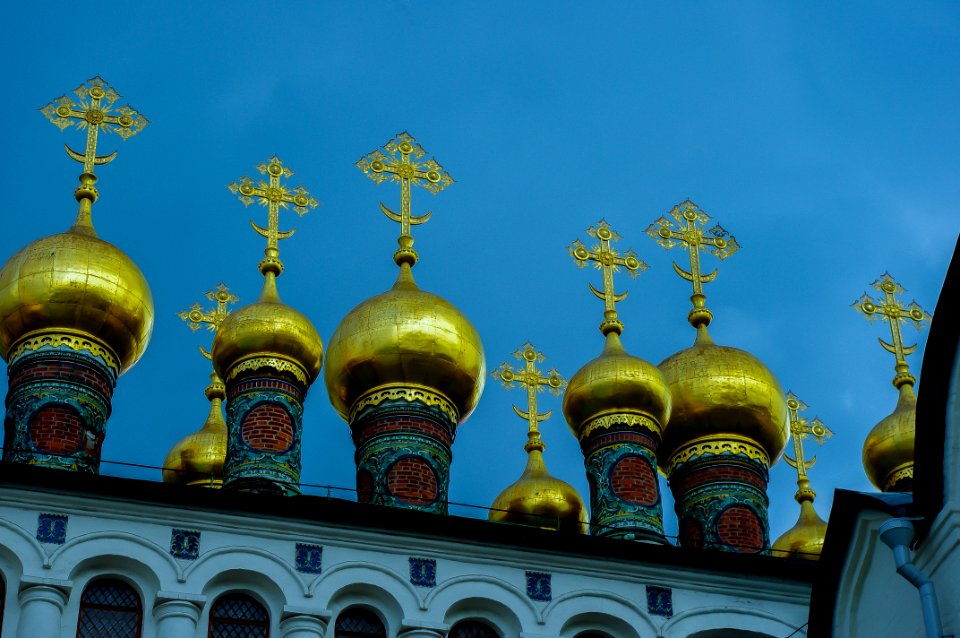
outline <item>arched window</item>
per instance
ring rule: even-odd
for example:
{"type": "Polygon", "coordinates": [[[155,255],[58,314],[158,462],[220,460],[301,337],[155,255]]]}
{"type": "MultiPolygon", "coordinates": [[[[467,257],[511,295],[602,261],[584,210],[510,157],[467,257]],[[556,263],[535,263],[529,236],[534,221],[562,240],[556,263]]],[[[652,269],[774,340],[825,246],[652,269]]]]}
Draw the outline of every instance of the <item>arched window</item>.
{"type": "Polygon", "coordinates": [[[142,605],[139,595],[129,584],[116,579],[101,579],[89,583],[81,595],[78,623],[77,638],[140,638],[142,625],[142,605]]]}
{"type": "Polygon", "coordinates": [[[475,620],[466,620],[457,623],[452,627],[447,638],[499,638],[499,634],[487,624],[483,622],[475,620]]]}
{"type": "Polygon", "coordinates": [[[269,616],[266,609],[259,603],[248,595],[240,593],[228,593],[217,599],[210,610],[208,638],[269,638],[269,616]]]}
{"type": "Polygon", "coordinates": [[[386,638],[386,629],[380,618],[372,611],[358,607],[352,607],[340,613],[336,621],[334,638],[386,638]]]}

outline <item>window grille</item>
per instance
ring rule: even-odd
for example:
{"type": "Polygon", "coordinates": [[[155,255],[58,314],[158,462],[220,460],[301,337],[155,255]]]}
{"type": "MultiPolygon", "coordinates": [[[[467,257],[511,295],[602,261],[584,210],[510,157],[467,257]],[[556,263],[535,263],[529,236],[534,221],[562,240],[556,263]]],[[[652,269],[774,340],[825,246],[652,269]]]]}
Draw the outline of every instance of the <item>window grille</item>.
{"type": "Polygon", "coordinates": [[[238,593],[232,593],[219,597],[211,609],[209,624],[209,638],[269,638],[269,616],[265,608],[250,596],[238,593]]]}
{"type": "Polygon", "coordinates": [[[477,620],[465,620],[457,623],[450,631],[447,638],[499,638],[498,634],[495,630],[485,623],[477,620]]]}
{"type": "Polygon", "coordinates": [[[138,593],[129,585],[117,579],[96,580],[87,585],[81,597],[78,621],[77,638],[140,638],[142,623],[142,605],[138,593]]]}
{"type": "Polygon", "coordinates": [[[337,619],[334,638],[386,638],[386,630],[384,624],[376,614],[369,610],[361,608],[350,608],[341,613],[337,619]]]}

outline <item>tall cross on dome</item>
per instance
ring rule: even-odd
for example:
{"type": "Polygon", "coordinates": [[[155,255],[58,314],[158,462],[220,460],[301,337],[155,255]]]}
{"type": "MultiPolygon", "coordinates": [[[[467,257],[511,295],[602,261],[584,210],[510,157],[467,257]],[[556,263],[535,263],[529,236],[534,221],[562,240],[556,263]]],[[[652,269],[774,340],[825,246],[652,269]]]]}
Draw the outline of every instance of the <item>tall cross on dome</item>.
{"type": "Polygon", "coordinates": [[[361,158],[356,165],[373,181],[378,184],[388,180],[401,183],[401,210],[398,214],[381,202],[380,209],[390,219],[401,224],[401,234],[398,240],[400,247],[393,257],[397,264],[406,263],[413,265],[417,262],[418,256],[412,245],[411,226],[425,223],[432,216],[431,211],[415,217],[411,212],[411,185],[418,185],[423,187],[435,195],[455,181],[434,158],[419,162],[427,153],[408,132],[402,132],[383,146],[383,151],[379,148],[361,158]]]}
{"type": "Polygon", "coordinates": [[[556,396],[560,395],[567,384],[556,369],[549,370],[545,376],[536,368],[537,363],[542,363],[546,357],[531,344],[527,342],[512,354],[525,365],[521,368],[515,368],[505,361],[492,374],[505,388],[510,389],[516,384],[527,390],[528,407],[524,411],[514,405],[513,409],[519,417],[528,420],[528,442],[526,448],[529,452],[531,446],[543,450],[538,424],[550,418],[552,410],[540,414],[537,410],[537,393],[545,388],[556,396]]]}
{"type": "Polygon", "coordinates": [[[871,322],[882,316],[888,321],[893,343],[887,343],[882,338],[878,339],[882,347],[895,356],[895,375],[893,383],[898,388],[905,383],[913,384],[915,380],[906,361],[906,356],[914,353],[918,345],[904,346],[901,331],[901,323],[909,321],[919,332],[933,317],[914,300],[905,306],[897,296],[907,292],[889,273],[885,273],[871,285],[885,296],[881,302],[865,293],[853,303],[853,307],[864,315],[871,322]]]}
{"type": "MultiPolygon", "coordinates": [[[[216,304],[214,308],[204,309],[198,301],[192,304],[189,309],[182,310],[178,315],[181,320],[185,321],[190,329],[195,332],[204,324],[209,331],[216,331],[230,313],[229,306],[239,302],[239,297],[231,292],[222,281],[215,288],[205,293],[205,297],[216,304]]],[[[205,358],[210,359],[212,354],[201,346],[200,350],[205,358]]]]}
{"type": "Polygon", "coordinates": [[[816,418],[810,421],[800,416],[800,412],[807,410],[807,405],[791,392],[786,394],[789,419],[795,457],[792,458],[785,454],[784,459],[789,465],[797,470],[799,483],[805,481],[807,477],[806,471],[815,465],[816,460],[815,456],[808,460],[805,457],[803,449],[803,441],[811,437],[819,444],[823,444],[826,439],[830,438],[833,434],[823,423],[820,419],[816,418]]]}
{"type": "Polygon", "coordinates": [[[124,140],[135,135],[143,129],[149,122],[145,117],[133,108],[127,105],[119,106],[114,104],[121,96],[100,77],[96,76],[78,87],[73,92],[77,99],[64,95],[43,107],[41,111],[52,123],[62,130],[74,125],[81,130],[86,129],[87,134],[85,152],[80,153],[65,145],[66,152],[73,159],[83,164],[85,173],[93,175],[95,165],[107,164],[116,157],[116,151],[107,155],[101,156],[96,155],[99,131],[115,132],[124,140]]]}
{"type": "Polygon", "coordinates": [[[267,181],[260,179],[256,183],[249,177],[245,176],[228,185],[228,189],[237,196],[245,206],[249,206],[256,199],[259,204],[268,208],[268,224],[266,229],[251,221],[251,225],[256,232],[267,239],[266,257],[260,264],[261,272],[271,271],[278,276],[282,270],[282,264],[279,259],[278,242],[293,235],[295,230],[279,231],[279,209],[291,207],[301,217],[320,203],[302,185],[290,190],[280,182],[281,177],[288,179],[295,174],[292,170],[282,164],[282,160],[276,155],[256,167],[261,174],[269,176],[267,181]]]}
{"type": "Polygon", "coordinates": [[[588,235],[598,240],[598,244],[589,249],[578,238],[567,248],[579,268],[583,268],[589,262],[594,262],[594,267],[603,271],[603,289],[600,290],[588,283],[590,289],[594,295],[603,300],[605,305],[604,320],[601,324],[601,332],[605,335],[611,332],[622,333],[623,325],[618,318],[615,304],[626,298],[629,292],[615,293],[613,274],[619,271],[621,267],[625,268],[630,276],[634,278],[642,271],[646,271],[649,265],[638,259],[634,250],[626,250],[622,255],[612,247],[612,243],[620,241],[621,237],[603,218],[596,225],[589,227],[586,231],[588,235]]]}
{"type": "Polygon", "coordinates": [[[646,233],[667,250],[682,244],[688,249],[690,262],[690,271],[684,270],[674,261],[673,266],[678,275],[692,283],[694,292],[691,298],[694,307],[687,318],[693,326],[708,325],[713,315],[705,306],[705,297],[702,284],[711,282],[717,277],[717,270],[706,274],[701,271],[700,250],[708,246],[711,253],[723,261],[738,250],[740,246],[734,237],[730,235],[718,223],[709,229],[703,230],[711,218],[694,203],[688,199],[671,209],[669,214],[673,219],[663,216],[658,219],[646,229],[646,233]]]}

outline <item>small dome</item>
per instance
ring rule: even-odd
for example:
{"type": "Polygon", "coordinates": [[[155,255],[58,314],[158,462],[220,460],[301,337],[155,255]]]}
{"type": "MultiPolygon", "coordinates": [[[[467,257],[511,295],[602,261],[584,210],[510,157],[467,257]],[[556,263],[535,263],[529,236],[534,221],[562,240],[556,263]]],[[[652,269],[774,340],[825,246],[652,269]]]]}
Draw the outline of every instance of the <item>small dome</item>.
{"type": "Polygon", "coordinates": [[[863,466],[868,477],[875,486],[882,491],[899,491],[898,484],[905,480],[907,486],[912,484],[913,473],[916,406],[917,399],[911,383],[902,383],[898,401],[894,412],[880,421],[868,434],[863,447],[863,466]]]}
{"type": "Polygon", "coordinates": [[[5,360],[18,342],[30,336],[46,333],[71,333],[101,342],[115,355],[120,372],[125,372],[139,360],[148,345],[153,328],[154,306],[149,287],[142,273],[133,261],[115,246],[98,238],[90,227],[75,227],[68,232],[47,236],[31,243],[11,257],[0,271],[0,354],[5,360]]]}
{"type": "Polygon", "coordinates": [[[221,405],[225,397],[225,389],[223,383],[214,373],[211,377],[211,385],[206,388],[206,395],[212,404],[206,421],[200,430],[188,435],[172,447],[166,458],[162,475],[164,482],[218,488],[223,484],[223,469],[227,448],[228,431],[222,415],[221,405]]]}
{"type": "Polygon", "coordinates": [[[357,305],[341,322],[330,341],[325,372],[325,381],[332,405],[347,420],[356,401],[376,389],[388,387],[424,387],[443,396],[455,406],[462,423],[476,406],[484,385],[485,363],[482,345],[477,331],[458,309],[440,297],[420,290],[414,282],[409,264],[402,263],[397,281],[391,289],[357,305]]]}
{"type": "Polygon", "coordinates": [[[745,441],[758,447],[766,454],[771,465],[776,461],[786,446],[789,434],[785,396],[776,378],[756,357],[742,350],[714,344],[704,325],[699,325],[695,345],[666,358],[659,366],[669,386],[673,400],[673,410],[658,451],[660,466],[666,470],[674,453],[700,441],[745,441]]]}
{"type": "Polygon", "coordinates": [[[814,508],[812,500],[805,500],[800,501],[801,512],[797,523],[777,539],[772,546],[771,552],[773,556],[811,560],[818,560],[821,553],[827,529],[827,522],[821,519],[814,508]]]}
{"type": "Polygon", "coordinates": [[[662,429],[671,415],[671,394],[664,377],[656,366],[644,360],[628,354],[623,347],[617,331],[609,331],[606,336],[606,342],[602,354],[586,364],[574,374],[569,383],[563,398],[562,409],[571,431],[579,439],[583,426],[595,418],[609,414],[630,414],[651,419],[662,429]]]}
{"type": "Polygon", "coordinates": [[[319,335],[312,323],[303,314],[281,302],[276,290],[274,272],[267,272],[264,287],[259,300],[230,314],[219,327],[215,336],[212,350],[214,367],[221,378],[226,379],[230,370],[244,361],[259,358],[275,358],[287,363],[292,363],[304,373],[306,385],[310,384],[319,376],[323,355],[323,346],[319,335]]]}
{"type": "Polygon", "coordinates": [[[527,443],[528,457],[526,468],[520,478],[504,490],[493,502],[488,518],[492,521],[529,525],[569,533],[585,534],[587,530],[588,516],[584,502],[575,489],[567,483],[550,475],[546,469],[542,455],[543,443],[536,439],[527,443]]]}

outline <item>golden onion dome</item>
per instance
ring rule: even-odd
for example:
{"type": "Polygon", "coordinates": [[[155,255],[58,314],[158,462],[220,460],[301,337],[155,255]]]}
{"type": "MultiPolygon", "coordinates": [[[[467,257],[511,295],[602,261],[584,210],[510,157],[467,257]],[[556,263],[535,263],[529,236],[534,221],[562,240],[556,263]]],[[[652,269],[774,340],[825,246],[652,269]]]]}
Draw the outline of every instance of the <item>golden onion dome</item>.
{"type": "Polygon", "coordinates": [[[213,344],[212,352],[214,367],[221,378],[226,379],[231,370],[247,361],[270,359],[274,366],[293,366],[292,371],[298,376],[302,372],[306,385],[312,384],[319,374],[323,356],[323,347],[321,339],[315,327],[303,314],[281,302],[276,287],[276,272],[264,269],[264,288],[258,301],[231,313],[218,328],[213,344]]]}
{"type": "Polygon", "coordinates": [[[694,345],[667,358],[659,366],[670,389],[673,401],[672,414],[665,430],[658,454],[661,467],[667,469],[674,453],[698,444],[745,444],[749,448],[759,448],[766,456],[766,460],[771,466],[785,449],[789,434],[785,396],[776,378],[756,357],[743,350],[715,344],[710,337],[705,324],[700,322],[697,326],[697,337],[694,345]]]}
{"type": "Polygon", "coordinates": [[[225,387],[216,374],[211,374],[211,383],[207,388],[205,393],[211,404],[207,419],[201,429],[185,437],[172,447],[165,460],[162,475],[164,482],[215,488],[221,487],[223,482],[223,466],[227,449],[227,427],[223,418],[221,405],[225,397],[225,387]]]}
{"type": "Polygon", "coordinates": [[[602,354],[586,364],[574,374],[569,383],[563,398],[562,409],[571,431],[579,440],[584,425],[597,418],[608,414],[634,415],[654,421],[662,429],[670,418],[672,406],[671,392],[663,375],[655,365],[627,353],[621,342],[618,330],[609,330],[606,335],[606,342],[602,354]]]}
{"type": "Polygon", "coordinates": [[[391,289],[358,305],[341,321],[329,343],[325,373],[325,381],[332,405],[344,419],[349,420],[350,412],[358,400],[378,389],[422,387],[439,394],[451,402],[463,422],[475,408],[484,385],[485,361],[481,340],[475,328],[457,308],[439,296],[420,290],[413,280],[410,263],[402,262],[397,280],[391,289]]]}
{"type": "Polygon", "coordinates": [[[493,502],[488,518],[492,521],[521,524],[556,530],[561,532],[583,534],[587,532],[588,514],[582,498],[571,485],[549,474],[544,463],[542,453],[544,445],[540,439],[532,436],[525,447],[528,452],[527,464],[520,478],[501,492],[493,502]]]}
{"type": "MultiPolygon", "coordinates": [[[[772,545],[771,552],[773,556],[811,560],[818,560],[821,553],[827,529],[827,522],[820,518],[813,505],[813,496],[800,496],[805,492],[802,484],[797,496],[801,510],[797,523],[778,538],[772,545]]],[[[810,495],[814,495],[807,485],[806,490],[810,495]]]]}
{"type": "Polygon", "coordinates": [[[116,358],[120,372],[124,372],[137,362],[147,347],[153,329],[154,307],[150,289],[142,273],[133,261],[115,246],[97,237],[91,226],[74,225],[68,232],[48,236],[34,241],[12,256],[0,270],[0,354],[5,360],[16,345],[26,339],[46,333],[63,333],[91,339],[107,347],[116,358]]]}
{"type": "Polygon", "coordinates": [[[893,491],[901,481],[912,481],[913,474],[915,427],[917,398],[914,392],[912,382],[905,382],[900,385],[898,402],[893,413],[881,420],[868,434],[863,447],[863,466],[868,477],[875,486],[882,491],[893,491]]]}

